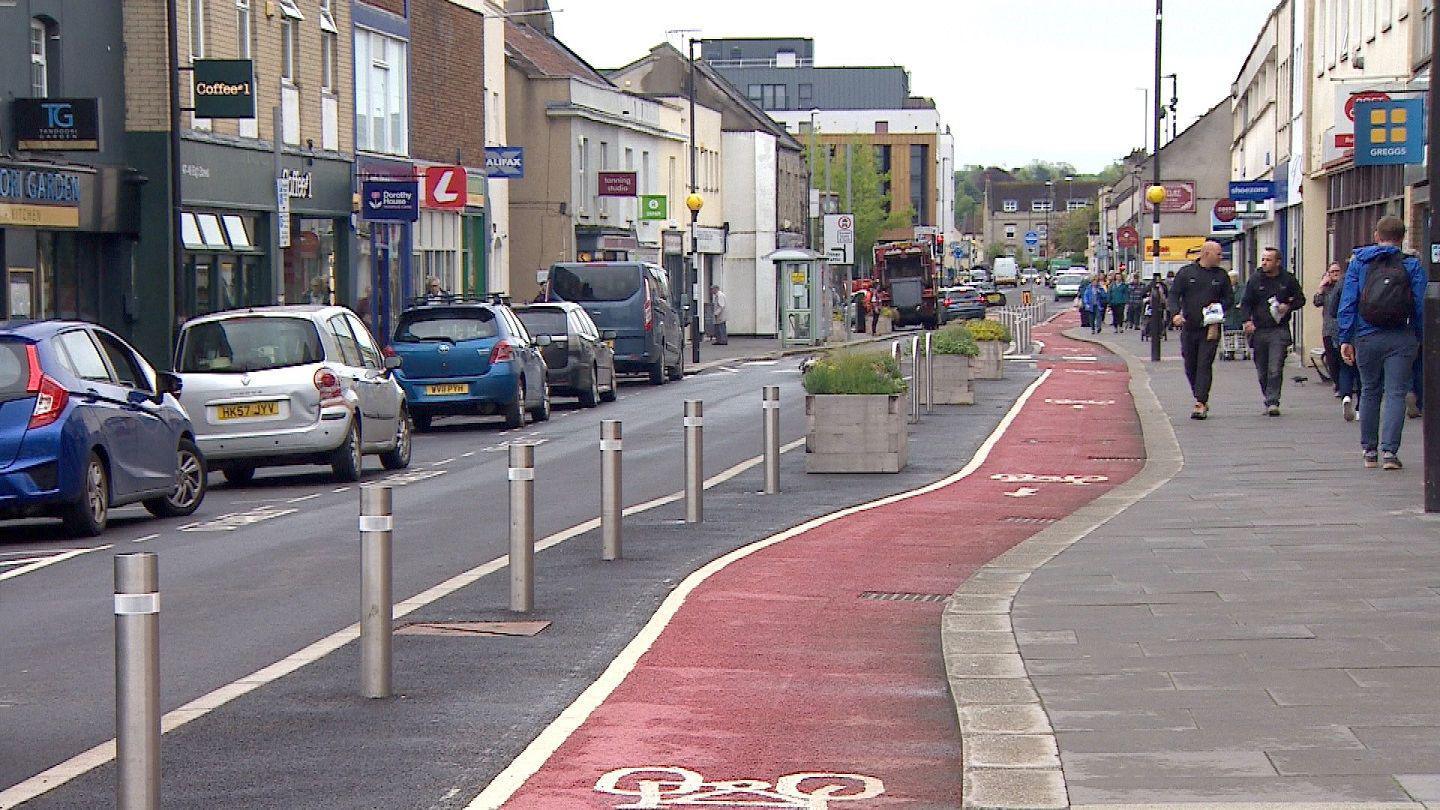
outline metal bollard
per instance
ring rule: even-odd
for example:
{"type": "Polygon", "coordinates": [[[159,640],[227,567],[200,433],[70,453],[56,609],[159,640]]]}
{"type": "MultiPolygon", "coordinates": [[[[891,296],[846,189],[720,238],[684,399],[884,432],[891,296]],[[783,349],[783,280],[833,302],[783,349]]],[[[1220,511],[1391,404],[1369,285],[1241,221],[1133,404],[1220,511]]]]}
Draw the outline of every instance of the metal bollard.
{"type": "Polygon", "coordinates": [[[622,555],[622,531],[623,509],[622,486],[622,424],[620,420],[603,420],[601,424],[601,505],[602,559],[608,561],[619,560],[622,555]]]}
{"type": "Polygon", "coordinates": [[[366,698],[384,698],[392,695],[392,566],[393,492],[389,485],[369,485],[360,487],[361,591],[360,647],[361,693],[366,698]]]}
{"type": "Polygon", "coordinates": [[[934,358],[932,342],[933,333],[928,331],[924,334],[925,364],[925,412],[928,414],[933,412],[934,396],[934,358]]]}
{"type": "Polygon", "coordinates": [[[917,424],[920,420],[920,391],[922,383],[923,368],[919,354],[920,348],[920,341],[919,336],[912,336],[910,346],[911,368],[912,373],[909,390],[910,421],[917,424]]]}
{"type": "Polygon", "coordinates": [[[160,806],[160,721],[158,623],[159,614],[158,559],[153,552],[117,554],[114,559],[115,671],[116,703],[116,755],[117,767],[116,806],[122,810],[154,810],[160,806]]]}
{"type": "Polygon", "coordinates": [[[685,465],[686,523],[701,523],[703,519],[703,402],[699,400],[686,400],[684,404],[685,449],[684,453],[685,465]]]}
{"type": "Polygon", "coordinates": [[[763,434],[765,469],[765,494],[777,494],[780,490],[780,388],[776,384],[763,387],[762,398],[763,434]]]}
{"type": "Polygon", "coordinates": [[[509,489],[510,545],[509,558],[510,580],[510,610],[514,612],[529,612],[534,606],[534,444],[512,442],[509,446],[509,466],[508,471],[509,489]]]}

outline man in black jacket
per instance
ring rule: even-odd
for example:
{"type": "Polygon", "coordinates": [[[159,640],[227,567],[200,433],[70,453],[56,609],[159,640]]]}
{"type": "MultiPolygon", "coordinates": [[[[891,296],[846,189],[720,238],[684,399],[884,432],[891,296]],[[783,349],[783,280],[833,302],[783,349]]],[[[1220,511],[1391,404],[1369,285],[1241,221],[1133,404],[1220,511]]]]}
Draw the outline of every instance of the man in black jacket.
{"type": "Polygon", "coordinates": [[[1205,324],[1204,310],[1214,303],[1228,308],[1233,300],[1233,290],[1228,274],[1219,266],[1224,250],[1216,241],[1205,241],[1196,261],[1182,268],[1175,277],[1169,293],[1168,310],[1174,313],[1173,324],[1181,329],[1181,349],[1187,375],[1195,402],[1191,419],[1207,419],[1209,410],[1208,403],[1214,364],[1221,333],[1220,321],[1211,328],[1205,324]]]}
{"type": "Polygon", "coordinates": [[[1292,342],[1290,324],[1293,311],[1305,304],[1301,285],[1294,275],[1282,269],[1279,249],[1267,246],[1262,255],[1259,271],[1248,280],[1242,294],[1240,306],[1244,319],[1244,328],[1254,351],[1254,359],[1267,415],[1275,417],[1280,415],[1280,402],[1286,356],[1292,342]]]}

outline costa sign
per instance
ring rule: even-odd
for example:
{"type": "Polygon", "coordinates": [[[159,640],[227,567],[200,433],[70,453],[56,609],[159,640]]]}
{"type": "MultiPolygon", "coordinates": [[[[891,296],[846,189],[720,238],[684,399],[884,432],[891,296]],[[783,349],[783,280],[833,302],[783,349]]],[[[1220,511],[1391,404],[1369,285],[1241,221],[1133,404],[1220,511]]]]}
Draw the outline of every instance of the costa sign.
{"type": "Polygon", "coordinates": [[[1131,226],[1122,226],[1116,230],[1116,238],[1118,247],[1126,249],[1133,249],[1139,247],[1139,235],[1137,229],[1131,226]]]}
{"type": "Polygon", "coordinates": [[[1217,201],[1214,206],[1213,211],[1215,219],[1221,222],[1230,222],[1236,219],[1237,211],[1236,202],[1232,199],[1227,198],[1217,201]]]}
{"type": "Polygon", "coordinates": [[[445,210],[464,210],[467,200],[467,175],[463,166],[433,166],[425,168],[425,204],[427,208],[445,210]]]}

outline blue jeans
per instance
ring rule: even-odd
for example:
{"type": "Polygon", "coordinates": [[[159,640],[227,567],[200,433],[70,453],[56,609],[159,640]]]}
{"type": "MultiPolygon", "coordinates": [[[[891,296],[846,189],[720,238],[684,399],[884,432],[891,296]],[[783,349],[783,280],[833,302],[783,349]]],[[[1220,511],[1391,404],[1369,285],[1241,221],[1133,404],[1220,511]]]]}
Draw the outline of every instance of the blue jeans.
{"type": "Polygon", "coordinates": [[[1419,346],[1414,333],[1409,328],[1380,331],[1355,339],[1356,363],[1361,381],[1360,414],[1362,448],[1367,452],[1379,451],[1386,453],[1398,452],[1405,420],[1405,398],[1412,386],[1413,363],[1419,346]]]}

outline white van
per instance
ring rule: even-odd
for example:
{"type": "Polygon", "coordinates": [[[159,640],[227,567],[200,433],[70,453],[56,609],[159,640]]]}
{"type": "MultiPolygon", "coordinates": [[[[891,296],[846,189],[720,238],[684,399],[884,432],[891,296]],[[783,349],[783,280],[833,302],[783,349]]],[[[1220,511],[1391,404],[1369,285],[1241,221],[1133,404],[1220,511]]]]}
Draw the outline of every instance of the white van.
{"type": "Polygon", "coordinates": [[[1006,257],[998,257],[994,260],[993,273],[995,286],[1018,286],[1018,264],[1014,258],[1006,257]]]}

